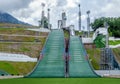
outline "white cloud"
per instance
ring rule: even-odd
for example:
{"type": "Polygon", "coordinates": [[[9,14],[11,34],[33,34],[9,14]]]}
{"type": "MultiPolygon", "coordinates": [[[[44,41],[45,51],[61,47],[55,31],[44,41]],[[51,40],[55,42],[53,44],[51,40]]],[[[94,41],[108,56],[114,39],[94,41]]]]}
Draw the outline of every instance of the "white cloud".
{"type": "Polygon", "coordinates": [[[37,25],[38,25],[38,20],[42,19],[41,18],[41,12],[42,8],[41,3],[46,3],[45,12],[47,16],[47,10],[48,6],[49,6],[51,10],[50,12],[51,18],[51,22],[53,25],[53,27],[57,27],[57,20],[62,18],[61,17],[62,10],[65,10],[67,14],[67,25],[74,24],[77,30],[78,26],[78,4],[81,3],[82,17],[81,15],[82,21],[82,25],[86,26],[86,20],[87,14],[86,16],[86,11],[89,10],[91,11],[90,15],[91,17],[91,21],[94,21],[94,17],[95,18],[103,16],[112,16],[116,17],[120,16],[120,9],[119,11],[120,5],[120,0],[103,0],[105,1],[97,0],[9,0],[11,1],[5,0],[0,0],[0,10],[2,10],[6,11],[10,13],[19,19],[32,24],[37,25]]]}
{"type": "Polygon", "coordinates": [[[82,15],[81,17],[82,18],[80,19],[85,21],[87,17],[86,15],[82,15]]]}
{"type": "Polygon", "coordinates": [[[28,5],[32,0],[0,0],[0,10],[3,11],[7,11],[7,12],[11,11],[16,10],[27,7],[28,5]]]}
{"type": "Polygon", "coordinates": [[[111,17],[119,17],[120,11],[119,9],[120,5],[120,0],[118,3],[118,0],[117,0],[115,1],[114,1],[110,3],[109,3],[101,9],[101,11],[104,16],[111,17]]]}

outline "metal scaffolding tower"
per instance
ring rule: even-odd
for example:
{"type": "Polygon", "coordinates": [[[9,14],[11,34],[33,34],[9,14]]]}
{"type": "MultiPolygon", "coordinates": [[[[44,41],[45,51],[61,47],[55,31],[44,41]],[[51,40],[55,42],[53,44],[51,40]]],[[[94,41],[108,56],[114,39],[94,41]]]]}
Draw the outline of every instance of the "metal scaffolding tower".
{"type": "Polygon", "coordinates": [[[101,54],[100,58],[101,56],[100,60],[101,58],[100,63],[100,69],[103,70],[110,70],[114,69],[113,62],[113,58],[112,53],[110,48],[102,48],[101,50],[101,54]]]}
{"type": "Polygon", "coordinates": [[[101,56],[100,65],[100,69],[105,70],[109,70],[120,69],[120,66],[118,64],[112,51],[109,47],[109,38],[108,27],[109,27],[106,21],[104,24],[104,25],[107,30],[106,41],[106,47],[101,49],[101,56]]]}

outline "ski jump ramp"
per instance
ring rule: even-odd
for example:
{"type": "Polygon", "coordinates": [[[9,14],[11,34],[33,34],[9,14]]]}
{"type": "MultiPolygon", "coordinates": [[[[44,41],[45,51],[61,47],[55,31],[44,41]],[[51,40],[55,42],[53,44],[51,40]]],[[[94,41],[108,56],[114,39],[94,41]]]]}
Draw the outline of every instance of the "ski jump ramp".
{"type": "Polygon", "coordinates": [[[94,71],[91,66],[89,62],[89,59],[88,58],[85,50],[81,40],[78,36],[70,36],[70,40],[69,43],[70,41],[69,46],[69,57],[70,55],[69,60],[69,77],[98,77],[98,76],[94,71]]]}
{"type": "Polygon", "coordinates": [[[42,77],[64,77],[65,73],[65,65],[64,56],[65,52],[64,48],[65,50],[64,45],[65,45],[64,42],[64,35],[62,30],[52,30],[48,37],[44,47],[41,53],[42,55],[42,59],[40,60],[39,61],[37,65],[33,71],[28,75],[25,77],[37,77],[35,78],[39,77],[37,78],[42,77]]]}
{"type": "Polygon", "coordinates": [[[40,59],[39,60],[36,66],[32,72],[26,76],[24,77],[31,78],[51,78],[49,77],[54,78],[54,77],[57,78],[66,77],[66,74],[68,74],[67,78],[68,77],[99,77],[94,71],[91,66],[85,50],[81,40],[78,36],[70,36],[69,45],[69,57],[68,55],[69,60],[65,60],[65,46],[64,35],[63,30],[59,30],[61,29],[57,30],[53,30],[50,32],[43,49],[41,53],[40,59]]]}

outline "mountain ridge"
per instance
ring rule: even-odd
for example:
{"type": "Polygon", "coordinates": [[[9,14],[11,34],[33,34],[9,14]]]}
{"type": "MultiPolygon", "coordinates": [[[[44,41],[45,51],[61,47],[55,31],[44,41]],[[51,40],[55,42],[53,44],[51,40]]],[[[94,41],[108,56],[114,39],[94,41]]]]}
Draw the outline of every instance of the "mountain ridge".
{"type": "Polygon", "coordinates": [[[0,23],[6,23],[19,24],[26,25],[30,26],[30,24],[24,22],[17,19],[13,16],[8,13],[0,11],[0,23]]]}

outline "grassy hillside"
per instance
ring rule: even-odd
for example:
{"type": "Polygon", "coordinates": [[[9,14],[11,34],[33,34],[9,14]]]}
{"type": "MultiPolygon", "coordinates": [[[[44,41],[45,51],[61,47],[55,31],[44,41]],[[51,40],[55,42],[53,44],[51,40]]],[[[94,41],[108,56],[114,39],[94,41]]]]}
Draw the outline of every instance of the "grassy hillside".
{"type": "Polygon", "coordinates": [[[9,28],[28,28],[29,26],[29,28],[33,26],[24,25],[18,24],[6,23],[0,23],[0,27],[9,28]]]}
{"type": "Polygon", "coordinates": [[[5,42],[0,42],[0,52],[13,53],[17,53],[15,54],[19,53],[17,54],[23,54],[27,55],[31,57],[38,57],[40,52],[42,49],[43,45],[42,44],[37,42],[38,43],[34,42],[36,43],[33,42],[29,43],[21,43],[17,42],[19,43],[5,42]]]}
{"type": "Polygon", "coordinates": [[[0,39],[2,41],[7,41],[8,43],[8,41],[12,42],[10,41],[15,42],[36,42],[36,40],[37,38],[37,41],[42,42],[43,42],[46,37],[42,37],[30,36],[18,36],[4,35],[0,35],[1,38],[0,39]]]}
{"type": "Polygon", "coordinates": [[[94,48],[96,49],[86,49],[87,51],[87,55],[88,53],[89,58],[94,69],[99,70],[100,68],[99,61],[100,63],[100,49],[94,48]]]}
{"type": "Polygon", "coordinates": [[[109,45],[116,45],[120,44],[120,40],[112,41],[113,40],[109,41],[109,45]]]}
{"type": "Polygon", "coordinates": [[[27,28],[0,28],[0,52],[16,53],[20,53],[33,57],[38,57],[41,50],[43,46],[45,41],[48,34],[49,33],[41,33],[33,31],[27,30],[25,29],[27,28]]]}
{"type": "MultiPolygon", "coordinates": [[[[46,38],[48,34],[49,33],[41,33],[33,31],[27,30],[25,29],[27,28],[0,28],[0,52],[13,53],[18,54],[16,53],[20,54],[24,54],[27,55],[31,57],[38,57],[40,53],[40,52],[42,49],[45,42],[46,38]]],[[[19,74],[24,75],[28,73],[32,70],[36,63],[28,62],[27,63],[21,62],[2,62],[1,60],[0,64],[0,68],[1,70],[5,70],[7,72],[11,74],[19,74]]]]}
{"type": "Polygon", "coordinates": [[[119,64],[120,64],[120,47],[118,48],[116,48],[112,49],[116,59],[119,64]]]}
{"type": "Polygon", "coordinates": [[[22,75],[24,75],[30,72],[30,70],[31,72],[34,67],[36,63],[28,62],[7,62],[1,61],[0,64],[0,69],[5,71],[9,73],[10,74],[19,75],[17,74],[22,75]]]}
{"type": "Polygon", "coordinates": [[[11,34],[24,35],[31,35],[35,36],[38,35],[43,36],[47,36],[48,34],[49,33],[40,32],[40,33],[33,31],[27,30],[27,28],[0,28],[0,34],[10,34],[11,36],[11,34]]]}

